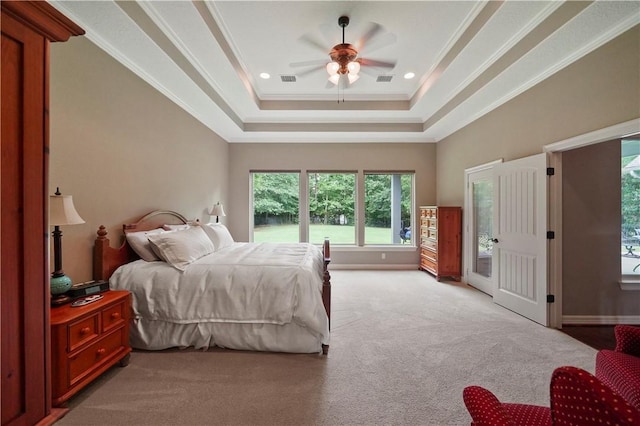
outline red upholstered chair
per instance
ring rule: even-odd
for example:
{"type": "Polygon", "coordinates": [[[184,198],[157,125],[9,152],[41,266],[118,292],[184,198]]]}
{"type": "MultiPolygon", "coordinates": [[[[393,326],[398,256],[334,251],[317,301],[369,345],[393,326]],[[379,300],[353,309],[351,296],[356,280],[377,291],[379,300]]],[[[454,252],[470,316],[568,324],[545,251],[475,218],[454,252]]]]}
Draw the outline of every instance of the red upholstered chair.
{"type": "Polygon", "coordinates": [[[602,350],[597,353],[595,367],[596,377],[613,389],[614,389],[633,406],[640,411],[640,327],[625,325],[617,325],[614,330],[616,339],[616,346],[614,351],[608,350],[602,350]]]}
{"type": "Polygon", "coordinates": [[[575,367],[565,366],[556,369],[552,375],[550,389],[550,408],[539,406],[523,404],[502,403],[489,391],[478,386],[471,386],[464,389],[463,396],[465,404],[472,418],[472,426],[509,426],[526,425],[530,426],[559,425],[589,426],[602,425],[640,426],[640,412],[623,399],[613,390],[587,371],[575,367]]]}

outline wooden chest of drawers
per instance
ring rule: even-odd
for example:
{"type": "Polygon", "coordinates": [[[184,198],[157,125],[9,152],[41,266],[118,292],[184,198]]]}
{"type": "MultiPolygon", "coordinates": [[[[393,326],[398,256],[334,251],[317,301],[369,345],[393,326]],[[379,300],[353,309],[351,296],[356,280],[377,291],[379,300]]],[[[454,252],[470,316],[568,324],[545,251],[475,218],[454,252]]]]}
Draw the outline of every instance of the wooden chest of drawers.
{"type": "Polygon", "coordinates": [[[62,306],[51,309],[52,382],[52,397],[54,406],[60,405],[109,368],[117,363],[123,366],[127,366],[131,349],[129,345],[129,323],[131,307],[130,293],[126,291],[109,291],[102,293],[104,297],[99,301],[80,307],[62,306]]]}
{"type": "Polygon", "coordinates": [[[461,207],[420,206],[420,268],[434,274],[437,280],[444,276],[448,276],[457,280],[461,280],[461,234],[462,222],[461,207]]]}

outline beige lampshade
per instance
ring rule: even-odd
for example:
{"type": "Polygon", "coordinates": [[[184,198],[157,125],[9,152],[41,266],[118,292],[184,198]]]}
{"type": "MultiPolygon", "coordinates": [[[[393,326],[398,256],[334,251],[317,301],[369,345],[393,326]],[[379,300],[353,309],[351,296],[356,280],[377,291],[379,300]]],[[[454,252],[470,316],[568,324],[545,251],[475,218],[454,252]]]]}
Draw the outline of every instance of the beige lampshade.
{"type": "Polygon", "coordinates": [[[222,206],[219,202],[213,206],[209,214],[211,216],[226,216],[225,211],[224,213],[223,204],[222,206]]]}
{"type": "Polygon", "coordinates": [[[50,225],[66,225],[81,224],[86,222],[78,215],[73,203],[72,196],[60,195],[54,195],[50,196],[49,207],[49,221],[50,225]]]}

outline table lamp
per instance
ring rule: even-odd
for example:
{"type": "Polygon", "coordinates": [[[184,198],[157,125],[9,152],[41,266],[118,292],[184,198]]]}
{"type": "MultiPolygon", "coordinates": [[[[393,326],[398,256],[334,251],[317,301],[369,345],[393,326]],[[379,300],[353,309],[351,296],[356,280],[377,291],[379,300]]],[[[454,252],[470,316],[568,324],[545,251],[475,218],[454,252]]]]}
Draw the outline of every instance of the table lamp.
{"type": "Polygon", "coordinates": [[[214,205],[209,213],[210,216],[216,216],[216,223],[220,222],[219,221],[219,216],[226,216],[222,205],[221,205],[219,201],[218,203],[214,205]]]}
{"type": "Polygon", "coordinates": [[[71,287],[73,280],[64,274],[62,267],[62,233],[60,229],[60,225],[66,225],[81,224],[86,222],[78,214],[73,204],[72,196],[63,196],[57,187],[55,195],[50,196],[49,211],[49,221],[50,225],[54,225],[54,231],[52,232],[54,245],[54,270],[51,276],[50,285],[50,289],[52,296],[51,303],[55,305],[65,303],[69,300],[69,297],[64,295],[71,287]]]}

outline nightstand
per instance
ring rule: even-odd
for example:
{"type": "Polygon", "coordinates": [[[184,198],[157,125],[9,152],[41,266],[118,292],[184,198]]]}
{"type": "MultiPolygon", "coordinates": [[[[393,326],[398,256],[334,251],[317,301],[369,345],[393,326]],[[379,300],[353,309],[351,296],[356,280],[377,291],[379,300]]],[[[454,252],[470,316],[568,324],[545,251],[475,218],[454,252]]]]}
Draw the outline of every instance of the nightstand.
{"type": "Polygon", "coordinates": [[[129,324],[131,308],[130,292],[111,290],[101,293],[104,297],[99,301],[80,307],[73,307],[69,304],[51,308],[52,390],[53,406],[59,406],[109,368],[118,363],[123,367],[128,364],[131,348],[129,344],[129,324]]]}

